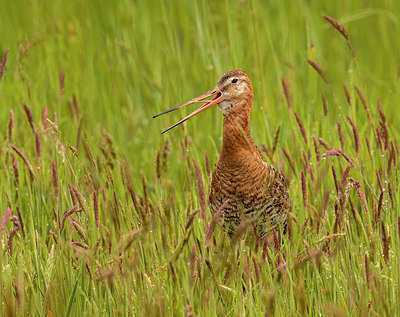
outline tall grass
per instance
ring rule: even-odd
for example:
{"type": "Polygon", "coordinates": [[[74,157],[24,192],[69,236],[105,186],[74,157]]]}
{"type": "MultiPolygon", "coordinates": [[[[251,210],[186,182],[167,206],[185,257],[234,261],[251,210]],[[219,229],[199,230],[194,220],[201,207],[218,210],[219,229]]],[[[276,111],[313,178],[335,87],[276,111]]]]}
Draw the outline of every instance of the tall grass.
{"type": "Polygon", "coordinates": [[[399,3],[390,1],[371,3],[363,1],[341,2],[269,1],[219,1],[200,1],[175,4],[165,1],[117,2],[42,2],[2,1],[1,5],[0,124],[0,217],[1,253],[0,296],[4,315],[222,315],[395,315],[399,310],[400,252],[399,173],[399,118],[397,114],[400,50],[399,3]],[[248,71],[256,94],[251,121],[252,135],[269,161],[286,175],[293,207],[288,234],[280,238],[276,233],[269,241],[239,239],[234,249],[205,206],[210,174],[217,159],[222,140],[222,116],[217,109],[210,110],[162,136],[159,132],[184,115],[183,111],[152,121],[152,115],[212,88],[224,71],[236,67],[248,71]]]}

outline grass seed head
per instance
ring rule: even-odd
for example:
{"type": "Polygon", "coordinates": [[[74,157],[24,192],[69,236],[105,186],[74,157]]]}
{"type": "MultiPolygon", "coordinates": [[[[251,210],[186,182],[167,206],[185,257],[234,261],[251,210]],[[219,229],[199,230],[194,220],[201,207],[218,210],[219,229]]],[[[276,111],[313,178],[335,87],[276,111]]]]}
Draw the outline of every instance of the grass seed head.
{"type": "Polygon", "coordinates": [[[279,137],[281,125],[279,125],[276,131],[274,136],[272,150],[272,154],[274,154],[276,150],[279,139],[279,137]]]}
{"type": "Polygon", "coordinates": [[[394,201],[392,191],[391,183],[389,181],[388,184],[388,190],[389,196],[391,200],[392,208],[395,208],[394,203],[394,201]]]}
{"type": "Polygon", "coordinates": [[[339,150],[330,150],[326,152],[322,155],[322,159],[323,158],[330,156],[341,156],[347,160],[353,167],[355,166],[352,160],[342,151],[338,149],[339,150]]]}
{"type": "Polygon", "coordinates": [[[304,208],[307,210],[308,208],[307,202],[307,198],[306,181],[304,171],[302,171],[301,174],[302,193],[303,199],[304,208]]]}
{"type": "Polygon", "coordinates": [[[11,216],[10,215],[9,220],[13,222],[14,226],[14,229],[10,231],[8,238],[8,243],[7,243],[10,254],[11,258],[12,257],[13,251],[13,239],[18,229],[21,227],[17,217],[15,216],[11,216]]]}
{"type": "Polygon", "coordinates": [[[380,120],[379,121],[379,127],[377,128],[379,140],[383,140],[384,148],[386,150],[388,149],[389,139],[388,135],[388,131],[386,123],[386,119],[382,109],[382,106],[380,100],[378,100],[378,111],[380,120]]]}
{"type": "Polygon", "coordinates": [[[382,193],[383,190],[382,179],[381,174],[381,170],[378,171],[377,169],[376,174],[379,188],[382,193]]]}
{"type": "Polygon", "coordinates": [[[387,173],[390,177],[391,168],[393,164],[395,167],[397,163],[396,156],[396,149],[394,141],[392,141],[391,144],[389,153],[389,157],[387,169],[387,173]]]}
{"type": "Polygon", "coordinates": [[[67,100],[68,107],[70,111],[71,117],[73,120],[76,117],[74,108],[72,102],[73,101],[67,100]]]}
{"type": "Polygon", "coordinates": [[[202,210],[201,215],[202,219],[205,220],[206,216],[206,202],[204,186],[201,170],[195,158],[193,158],[193,164],[195,171],[196,182],[196,186],[200,204],[201,210],[202,210]]]}
{"type": "Polygon", "coordinates": [[[77,118],[79,118],[79,107],[77,97],[75,93],[73,95],[72,93],[73,104],[74,112],[77,118]]]}
{"type": "Polygon", "coordinates": [[[58,215],[55,210],[55,208],[52,208],[53,215],[57,225],[58,225],[59,229],[61,224],[60,222],[60,219],[58,215]]]}
{"type": "Polygon", "coordinates": [[[302,154],[304,169],[307,171],[309,167],[309,161],[307,156],[304,150],[303,149],[302,154]]]}
{"type": "Polygon", "coordinates": [[[24,104],[24,109],[28,119],[28,121],[33,132],[35,131],[35,127],[33,118],[30,108],[25,105],[27,104],[24,104]]]}
{"type": "Polygon", "coordinates": [[[359,154],[359,136],[358,131],[355,125],[348,115],[347,118],[350,123],[352,127],[354,137],[355,147],[356,154],[359,154]]]}
{"type": "Polygon", "coordinates": [[[330,189],[328,189],[324,197],[324,201],[323,208],[322,218],[324,217],[328,209],[329,205],[330,189]]]}
{"type": "Polygon", "coordinates": [[[86,243],[77,241],[72,241],[71,244],[73,246],[75,246],[86,249],[89,249],[89,247],[86,243]]]}
{"type": "Polygon", "coordinates": [[[77,201],[76,196],[71,184],[68,184],[70,194],[73,204],[76,205],[77,203],[77,201]]]}
{"type": "Polygon", "coordinates": [[[335,19],[327,15],[323,15],[323,16],[339,33],[346,39],[347,43],[348,46],[351,52],[354,59],[356,58],[356,56],[353,47],[352,47],[348,33],[344,27],[335,19]]]}
{"type": "Polygon", "coordinates": [[[41,146],[39,133],[36,129],[35,134],[35,138],[36,152],[38,159],[40,162],[41,156],[41,146]]]}
{"type": "Polygon", "coordinates": [[[337,121],[338,134],[341,145],[341,148],[343,151],[344,147],[344,143],[342,131],[341,125],[339,121],[337,121]]]}
{"type": "Polygon", "coordinates": [[[315,136],[311,137],[313,138],[313,142],[314,148],[315,153],[318,166],[320,165],[320,156],[318,144],[316,140],[316,137],[315,136]]]}
{"type": "Polygon", "coordinates": [[[335,200],[334,206],[335,212],[335,219],[334,228],[333,232],[334,234],[338,232],[338,228],[340,225],[341,221],[340,217],[339,212],[338,200],[335,200]]]}
{"type": "Polygon", "coordinates": [[[284,93],[289,110],[290,109],[292,108],[292,102],[287,81],[283,78],[281,78],[282,88],[283,86],[284,93]]]}
{"type": "Polygon", "coordinates": [[[56,205],[58,204],[59,196],[59,184],[57,168],[55,161],[55,159],[53,159],[52,164],[52,180],[54,192],[54,196],[56,204],[56,205]]]}
{"type": "Polygon", "coordinates": [[[12,170],[13,170],[15,185],[17,189],[19,186],[19,165],[16,159],[14,152],[9,152],[11,153],[12,161],[12,170]]]}
{"type": "Polygon", "coordinates": [[[114,147],[112,138],[111,134],[104,129],[102,129],[102,133],[104,144],[105,142],[107,155],[111,155],[112,159],[116,160],[116,152],[114,147]]]}
{"type": "Polygon", "coordinates": [[[80,212],[81,210],[82,209],[78,209],[78,205],[76,204],[69,210],[64,212],[60,225],[60,233],[61,233],[64,227],[65,222],[67,218],[71,215],[76,212],[80,212]]]}
{"type": "Polygon", "coordinates": [[[307,62],[314,68],[324,81],[328,84],[330,84],[330,83],[326,74],[323,70],[321,66],[315,62],[310,60],[311,59],[307,59],[307,62]]]}
{"type": "Polygon", "coordinates": [[[69,221],[70,225],[76,230],[78,234],[82,239],[86,241],[86,238],[82,227],[76,219],[72,216],[70,216],[69,221]]]}
{"type": "Polygon", "coordinates": [[[300,118],[296,112],[296,111],[293,110],[293,112],[296,118],[296,120],[300,128],[301,133],[306,144],[308,145],[308,141],[304,127],[302,122],[300,118]]]}
{"type": "MultiPolygon", "coordinates": [[[[115,190],[113,193],[113,204],[112,206],[113,212],[111,215],[117,230],[120,231],[121,224],[120,217],[120,210],[116,194],[115,190]]],[[[151,214],[148,215],[151,216],[151,214]]]]}
{"type": "Polygon", "coordinates": [[[43,128],[44,131],[43,132],[45,133],[47,129],[48,123],[47,118],[48,120],[48,109],[47,105],[44,109],[42,120],[43,128]]]}
{"type": "Polygon", "coordinates": [[[99,231],[101,231],[101,229],[99,223],[99,215],[98,204],[98,200],[96,192],[94,192],[93,195],[93,203],[94,207],[95,219],[96,226],[99,231]]]}
{"type": "Polygon", "coordinates": [[[329,231],[327,231],[327,235],[321,239],[327,238],[326,239],[325,243],[322,249],[323,252],[327,254],[327,256],[331,256],[331,242],[330,235],[329,231]]]}
{"type": "Polygon", "coordinates": [[[3,77],[5,72],[5,68],[7,63],[7,59],[9,48],[7,48],[4,53],[2,59],[0,66],[0,81],[1,81],[3,77]]]}
{"type": "Polygon", "coordinates": [[[209,226],[206,231],[206,235],[205,238],[206,242],[206,246],[209,246],[210,244],[210,240],[216,226],[226,207],[229,202],[229,199],[227,199],[220,207],[216,213],[213,216],[209,226]]]}
{"type": "Polygon", "coordinates": [[[390,244],[391,236],[387,236],[386,229],[383,221],[381,222],[382,234],[383,250],[383,254],[385,261],[386,265],[390,264],[389,263],[389,256],[390,244]]]}
{"type": "Polygon", "coordinates": [[[22,233],[24,238],[25,238],[25,229],[23,220],[20,210],[20,209],[17,205],[16,209],[18,217],[19,225],[20,223],[22,233]]]}
{"type": "Polygon", "coordinates": [[[29,161],[25,155],[22,151],[12,144],[10,144],[10,146],[22,159],[24,163],[28,169],[31,179],[31,181],[34,177],[34,170],[31,163],[29,161]]]}
{"type": "Polygon", "coordinates": [[[332,149],[332,148],[323,138],[319,137],[318,139],[320,144],[326,149],[328,150],[328,151],[332,149]]]}
{"type": "MultiPolygon", "coordinates": [[[[280,252],[281,249],[279,241],[278,235],[274,227],[272,227],[273,236],[274,240],[275,249],[278,251],[276,252],[280,252]]],[[[278,253],[278,261],[280,265],[280,258],[278,253]]]]}
{"type": "Polygon", "coordinates": [[[369,156],[372,157],[369,138],[368,136],[365,136],[365,139],[366,143],[369,156]]]}
{"type": "Polygon", "coordinates": [[[331,168],[333,177],[336,190],[336,192],[339,194],[340,193],[338,183],[336,171],[334,167],[334,165],[332,165],[331,168]]]}
{"type": "Polygon", "coordinates": [[[347,102],[350,107],[351,105],[351,98],[350,94],[346,85],[343,85],[344,90],[346,97],[347,102]]]}
{"type": "Polygon", "coordinates": [[[323,105],[324,115],[325,116],[329,115],[328,114],[328,110],[326,98],[324,93],[322,91],[321,96],[323,105]]]}
{"type": "Polygon", "coordinates": [[[10,207],[8,207],[4,213],[0,221],[0,231],[4,236],[6,232],[6,226],[9,219],[12,214],[10,207]]]}
{"type": "Polygon", "coordinates": [[[12,137],[12,133],[15,126],[15,120],[14,113],[13,109],[10,109],[10,120],[8,128],[9,135],[8,136],[9,142],[11,142],[12,137]]]}
{"type": "Polygon", "coordinates": [[[382,206],[383,204],[383,196],[384,192],[382,190],[379,197],[378,204],[376,218],[376,223],[378,224],[380,220],[382,206]]]}
{"type": "Polygon", "coordinates": [[[323,16],[335,29],[339,31],[346,40],[349,40],[349,37],[347,32],[345,28],[335,19],[327,15],[323,15],[323,16]]]}
{"type": "Polygon", "coordinates": [[[367,118],[371,127],[373,126],[373,124],[370,112],[366,101],[360,90],[356,85],[355,87],[354,87],[362,103],[362,104],[367,116],[367,118]]]}
{"type": "Polygon", "coordinates": [[[196,274],[197,274],[196,269],[196,248],[195,244],[193,244],[189,258],[190,279],[191,286],[192,285],[196,274]]]}
{"type": "Polygon", "coordinates": [[[348,165],[347,166],[343,174],[342,173],[341,184],[340,183],[341,187],[344,187],[346,184],[347,179],[351,166],[350,164],[348,165]]]}

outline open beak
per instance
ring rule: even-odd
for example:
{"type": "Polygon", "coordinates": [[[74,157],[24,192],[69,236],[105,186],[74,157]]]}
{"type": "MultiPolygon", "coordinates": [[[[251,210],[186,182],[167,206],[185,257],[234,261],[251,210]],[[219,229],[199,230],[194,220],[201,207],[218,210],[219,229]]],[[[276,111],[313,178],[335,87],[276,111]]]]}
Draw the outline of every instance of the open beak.
{"type": "Polygon", "coordinates": [[[171,126],[162,132],[162,134],[166,132],[180,124],[199,113],[210,107],[223,101],[221,92],[217,86],[203,94],[184,103],[163,112],[152,117],[154,118],[167,113],[174,111],[178,109],[194,103],[206,103],[201,106],[196,110],[175,124],[171,126]],[[215,96],[210,100],[202,100],[212,96],[215,96]]]}

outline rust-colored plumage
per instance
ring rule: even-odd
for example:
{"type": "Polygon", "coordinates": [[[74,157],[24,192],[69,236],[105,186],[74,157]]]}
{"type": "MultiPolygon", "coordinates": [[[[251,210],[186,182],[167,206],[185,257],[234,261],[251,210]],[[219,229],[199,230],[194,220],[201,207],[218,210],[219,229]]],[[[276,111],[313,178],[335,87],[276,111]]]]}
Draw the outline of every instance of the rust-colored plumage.
{"type": "Polygon", "coordinates": [[[266,162],[250,134],[250,117],[254,96],[251,82],[247,74],[239,69],[232,69],[223,75],[216,86],[208,92],[183,104],[162,113],[166,113],[196,102],[206,102],[202,106],[191,114],[163,132],[165,132],[214,104],[218,104],[224,116],[223,133],[223,143],[219,159],[212,176],[209,199],[209,205],[211,213],[216,213],[220,206],[229,198],[229,201],[220,220],[220,225],[232,237],[237,231],[241,222],[255,222],[258,234],[263,237],[281,224],[286,225],[287,215],[291,208],[290,199],[283,176],[272,166],[266,162]],[[201,100],[214,95],[212,99],[208,101],[201,100]]]}

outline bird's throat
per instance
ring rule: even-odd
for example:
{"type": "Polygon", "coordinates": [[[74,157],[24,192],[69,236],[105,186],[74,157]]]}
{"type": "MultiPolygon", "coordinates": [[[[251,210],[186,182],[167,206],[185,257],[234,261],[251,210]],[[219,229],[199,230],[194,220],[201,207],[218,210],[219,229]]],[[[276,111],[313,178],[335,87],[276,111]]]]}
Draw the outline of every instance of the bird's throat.
{"type": "Polygon", "coordinates": [[[223,143],[221,151],[221,160],[228,160],[233,163],[237,160],[242,161],[244,155],[251,155],[254,151],[256,145],[254,141],[251,136],[250,129],[250,120],[249,115],[232,114],[224,117],[223,130],[223,143]]]}

